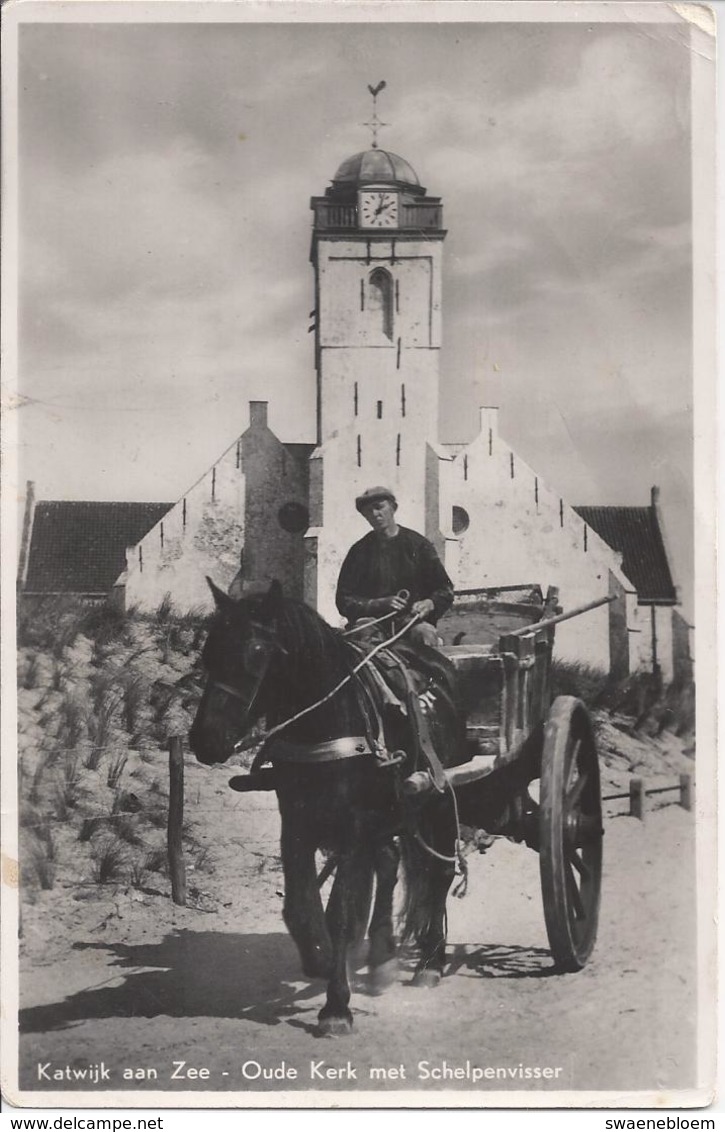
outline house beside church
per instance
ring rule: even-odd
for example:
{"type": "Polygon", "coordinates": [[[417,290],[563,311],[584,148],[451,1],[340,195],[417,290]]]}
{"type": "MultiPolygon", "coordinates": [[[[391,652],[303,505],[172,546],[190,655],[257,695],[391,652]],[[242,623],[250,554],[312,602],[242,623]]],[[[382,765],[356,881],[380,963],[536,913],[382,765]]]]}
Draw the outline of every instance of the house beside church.
{"type": "MultiPolygon", "coordinates": [[[[666,677],[673,672],[671,616],[676,600],[657,514],[628,527],[623,513],[651,511],[646,508],[573,508],[512,450],[499,433],[497,408],[482,407],[478,436],[467,444],[440,443],[437,428],[441,384],[440,359],[445,229],[441,197],[430,195],[407,160],[375,146],[342,162],[325,191],[312,199],[311,259],[315,298],[315,360],[317,380],[317,433],[314,444],[289,444],[270,431],[265,402],[251,401],[248,428],[173,505],[145,505],[146,529],[129,538],[116,576],[108,581],[127,604],[153,609],[169,593],[179,608],[209,607],[206,574],[228,586],[239,572],[248,580],[279,579],[289,594],[304,599],[334,625],[341,622],[333,601],[339,569],[348,547],[369,529],[354,507],[354,497],[372,484],[387,484],[399,499],[398,521],[425,534],[436,545],[457,591],[530,583],[557,586],[566,609],[611,596],[614,601],[557,628],[557,654],[624,673],[657,663],[666,677]],[[651,567],[638,569],[642,554],[651,567]]],[[[45,510],[64,504],[38,504],[25,537],[24,592],[34,592],[42,552],[45,510]]]]}
{"type": "Polygon", "coordinates": [[[639,658],[640,667],[659,674],[665,682],[691,680],[693,675],[693,661],[690,649],[690,635],[692,628],[678,609],[679,597],[672,578],[665,540],[665,527],[661,517],[659,488],[653,485],[649,507],[581,506],[575,508],[583,520],[597,531],[608,544],[622,555],[622,568],[635,586],[640,616],[636,631],[639,637],[634,651],[639,658]]]}

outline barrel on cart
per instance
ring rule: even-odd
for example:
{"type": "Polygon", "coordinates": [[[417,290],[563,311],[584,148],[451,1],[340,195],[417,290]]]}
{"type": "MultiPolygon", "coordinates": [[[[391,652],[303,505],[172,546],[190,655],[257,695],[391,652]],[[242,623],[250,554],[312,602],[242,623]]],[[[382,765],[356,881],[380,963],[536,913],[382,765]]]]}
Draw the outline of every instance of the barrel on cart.
{"type": "MultiPolygon", "coordinates": [[[[461,822],[520,842],[538,851],[545,922],[552,955],[560,971],[577,971],[587,963],[596,939],[600,900],[603,831],[599,767],[592,723],[585,705],[573,696],[558,696],[552,703],[551,678],[555,625],[610,601],[606,598],[563,614],[558,605],[558,592],[552,588],[545,599],[536,585],[465,591],[457,595],[453,610],[441,627],[446,644],[441,649],[458,673],[467,719],[467,738],[472,756],[469,762],[444,772],[456,794],[461,822]]],[[[433,787],[428,773],[420,770],[407,778],[402,787],[409,794],[425,793],[433,787]]]]}

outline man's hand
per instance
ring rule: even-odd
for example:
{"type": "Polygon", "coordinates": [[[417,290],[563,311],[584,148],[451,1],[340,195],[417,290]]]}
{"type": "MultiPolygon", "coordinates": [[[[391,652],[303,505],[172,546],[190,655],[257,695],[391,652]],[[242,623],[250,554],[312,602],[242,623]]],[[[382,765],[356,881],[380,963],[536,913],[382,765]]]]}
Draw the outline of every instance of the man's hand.
{"type": "Polygon", "coordinates": [[[401,612],[407,609],[409,602],[409,596],[404,596],[401,594],[396,594],[387,600],[389,600],[389,607],[391,611],[401,612]]]}
{"type": "Polygon", "coordinates": [[[434,612],[435,605],[431,599],[423,599],[414,603],[411,608],[411,612],[417,615],[422,619],[428,618],[430,614],[434,612]]]}

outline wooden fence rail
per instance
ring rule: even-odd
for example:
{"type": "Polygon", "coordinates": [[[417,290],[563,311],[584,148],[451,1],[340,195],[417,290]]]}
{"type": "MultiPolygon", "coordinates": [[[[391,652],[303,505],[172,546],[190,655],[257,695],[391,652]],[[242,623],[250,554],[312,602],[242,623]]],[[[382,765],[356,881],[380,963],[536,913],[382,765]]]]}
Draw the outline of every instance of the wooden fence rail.
{"type": "Polygon", "coordinates": [[[608,795],[603,795],[603,801],[610,801],[622,799],[629,799],[630,804],[629,815],[644,820],[646,809],[646,797],[674,792],[679,792],[679,805],[686,810],[691,811],[694,803],[694,793],[693,776],[689,773],[684,773],[679,776],[679,783],[671,786],[646,789],[644,778],[631,777],[628,792],[608,795]]]}

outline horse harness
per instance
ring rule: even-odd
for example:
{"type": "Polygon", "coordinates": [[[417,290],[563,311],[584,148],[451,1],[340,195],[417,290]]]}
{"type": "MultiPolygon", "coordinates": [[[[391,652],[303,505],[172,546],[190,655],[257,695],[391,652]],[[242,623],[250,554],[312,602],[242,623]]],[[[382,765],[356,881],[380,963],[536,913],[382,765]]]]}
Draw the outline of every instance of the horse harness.
{"type": "MultiPolygon", "coordinates": [[[[373,754],[381,768],[395,767],[406,761],[405,751],[388,752],[385,745],[383,721],[375,695],[376,688],[384,703],[393,703],[407,714],[418,759],[426,763],[435,789],[441,794],[449,788],[453,802],[456,830],[455,854],[451,857],[440,853],[426,843],[417,827],[413,834],[422,848],[439,860],[454,864],[461,879],[453,895],[464,896],[467,889],[467,865],[463,856],[457,804],[454,790],[450,788],[442,765],[434,747],[427,719],[421,705],[432,690],[432,682],[422,693],[416,687],[409,669],[404,660],[389,647],[419,620],[415,616],[404,628],[366,653],[359,646],[350,644],[355,651],[364,654],[362,659],[338,685],[319,701],[267,731],[260,749],[254,759],[250,771],[259,771],[265,764],[277,762],[310,765],[373,754]],[[345,736],[315,744],[297,744],[277,737],[280,731],[333,697],[349,680],[355,680],[359,702],[366,725],[366,736],[345,736]],[[401,701],[372,660],[384,650],[388,669],[396,669],[403,683],[405,699],[401,701]]],[[[248,710],[258,694],[275,650],[287,654],[267,626],[254,624],[270,640],[270,645],[263,649],[248,710]]],[[[233,698],[245,700],[241,691],[220,681],[211,680],[212,685],[233,698]]],[[[261,657],[258,649],[255,661],[261,657]]]]}
{"type": "MultiPolygon", "coordinates": [[[[350,648],[362,658],[345,678],[322,700],[266,732],[262,746],[253,761],[251,770],[256,771],[270,762],[311,764],[373,754],[379,767],[388,769],[402,764],[407,757],[404,751],[389,752],[385,744],[384,727],[378,700],[395,707],[408,717],[417,761],[427,767],[436,790],[442,793],[447,786],[444,771],[434,747],[427,719],[421,704],[432,689],[419,690],[407,665],[389,646],[415,623],[415,618],[388,641],[383,641],[367,652],[359,645],[348,642],[350,648]],[[279,737],[279,732],[335,694],[349,680],[354,680],[358,702],[365,724],[365,736],[345,736],[316,744],[299,744],[279,737]],[[396,673],[403,694],[402,699],[383,672],[396,673]],[[377,665],[372,663],[376,656],[380,658],[377,665]]],[[[229,696],[246,701],[248,711],[256,700],[275,651],[286,652],[266,626],[255,622],[252,627],[268,638],[268,643],[250,644],[247,668],[256,676],[249,698],[233,686],[218,680],[210,680],[213,687],[229,696]]]]}
{"type": "Polygon", "coordinates": [[[443,792],[447,786],[444,771],[435,749],[426,715],[423,710],[422,702],[430,702],[425,698],[431,695],[431,688],[418,689],[406,662],[391,649],[385,649],[378,655],[376,664],[367,666],[358,673],[357,679],[363,694],[360,698],[367,718],[373,715],[376,729],[375,754],[382,766],[399,765],[406,757],[404,752],[387,753],[384,743],[384,729],[375,691],[384,703],[392,704],[407,715],[412,735],[417,761],[426,766],[429,771],[436,790],[443,792]],[[390,685],[393,672],[402,686],[403,698],[399,697],[390,685]],[[383,673],[385,669],[388,673],[387,678],[383,673]]]}

